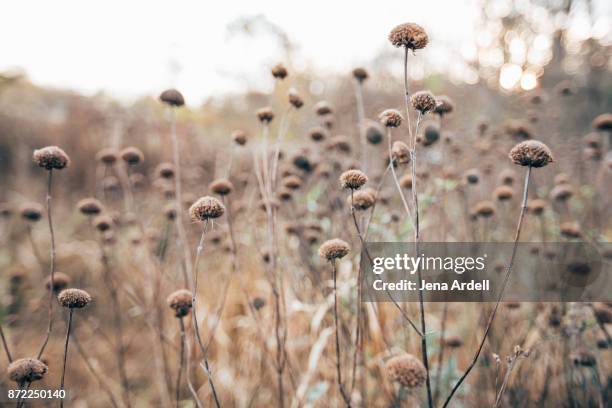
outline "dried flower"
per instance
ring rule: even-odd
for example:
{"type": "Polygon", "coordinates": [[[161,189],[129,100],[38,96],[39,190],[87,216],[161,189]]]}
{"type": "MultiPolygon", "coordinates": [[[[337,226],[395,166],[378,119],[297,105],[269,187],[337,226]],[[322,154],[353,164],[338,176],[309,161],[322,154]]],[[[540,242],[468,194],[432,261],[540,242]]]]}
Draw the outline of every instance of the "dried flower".
{"type": "Polygon", "coordinates": [[[77,208],[83,215],[90,216],[101,214],[103,207],[102,203],[98,200],[94,198],[85,198],[80,200],[77,204],[77,208]]]}
{"type": "Polygon", "coordinates": [[[561,235],[567,238],[579,238],[583,235],[582,234],[580,226],[577,222],[573,222],[569,221],[571,222],[564,222],[560,224],[560,229],[561,235]]]}
{"type": "Polygon", "coordinates": [[[405,47],[412,50],[423,49],[429,43],[428,35],[422,27],[414,23],[405,23],[397,26],[392,29],[388,37],[390,42],[396,47],[405,47]]]}
{"type": "Polygon", "coordinates": [[[125,147],[120,153],[121,158],[129,165],[136,165],[144,160],[144,155],[141,150],[135,147],[125,147]]]}
{"type": "Polygon", "coordinates": [[[20,385],[33,382],[42,379],[49,369],[46,364],[39,360],[34,358],[22,358],[17,360],[16,360],[9,364],[7,369],[8,377],[13,381],[20,385]]]}
{"type": "Polygon", "coordinates": [[[204,221],[209,219],[213,219],[217,218],[221,216],[225,213],[225,208],[223,204],[217,199],[209,196],[205,196],[197,200],[189,209],[189,213],[193,221],[204,221]]]}
{"type": "Polygon", "coordinates": [[[394,161],[398,164],[405,164],[410,162],[410,152],[409,148],[405,143],[400,141],[395,141],[392,146],[392,157],[394,161]]]}
{"type": "Polygon", "coordinates": [[[162,162],[157,166],[155,171],[159,176],[160,177],[166,179],[171,179],[175,176],[174,166],[172,163],[166,162],[162,162]]]}
{"type": "Polygon", "coordinates": [[[23,219],[30,222],[35,222],[39,221],[42,217],[44,211],[44,207],[38,203],[32,202],[28,202],[30,203],[25,203],[20,206],[20,214],[23,219]]]}
{"type": "Polygon", "coordinates": [[[167,303],[169,307],[175,311],[175,317],[181,318],[187,315],[190,311],[192,307],[192,302],[193,298],[192,293],[188,290],[184,289],[180,289],[170,294],[167,299],[167,303]]]}
{"type": "Polygon", "coordinates": [[[80,289],[70,288],[62,291],[58,296],[58,300],[62,307],[73,309],[76,308],[83,308],[92,301],[91,296],[85,291],[80,289]]]}
{"type": "Polygon", "coordinates": [[[317,142],[325,140],[327,137],[327,130],[321,127],[314,127],[309,130],[308,134],[313,141],[317,142]]]}
{"type": "Polygon", "coordinates": [[[270,107],[265,107],[258,110],[257,110],[256,114],[258,118],[261,123],[269,123],[273,120],[274,116],[274,113],[270,107]]]}
{"type": "Polygon", "coordinates": [[[260,297],[255,297],[252,302],[252,306],[256,309],[254,310],[259,310],[263,308],[264,307],[266,303],[264,299],[260,297]]]}
{"type": "Polygon", "coordinates": [[[476,169],[470,169],[465,172],[465,180],[470,184],[476,184],[478,183],[480,178],[480,174],[478,170],[476,169]]]}
{"type": "Polygon", "coordinates": [[[356,190],[363,186],[368,180],[368,177],[362,171],[358,170],[349,170],[341,174],[340,179],[341,184],[342,188],[344,188],[356,190]]]}
{"type": "Polygon", "coordinates": [[[209,187],[212,192],[221,196],[229,195],[234,189],[233,183],[227,179],[217,179],[210,184],[209,187]]]}
{"type": "Polygon", "coordinates": [[[233,131],[231,136],[235,143],[241,146],[245,145],[247,141],[247,133],[242,130],[236,130],[234,131],[233,131]]]}
{"type": "Polygon", "coordinates": [[[289,93],[288,97],[289,101],[290,104],[297,109],[301,108],[304,104],[303,100],[296,91],[292,89],[289,93]]]}
{"type": "Polygon", "coordinates": [[[511,200],[514,194],[514,190],[510,187],[505,185],[503,185],[496,188],[493,193],[495,198],[500,201],[506,201],[511,200]]]}
{"type": "Polygon", "coordinates": [[[366,69],[361,67],[360,67],[353,69],[352,74],[355,79],[360,83],[362,83],[369,77],[368,73],[366,69]]]}
{"type": "Polygon", "coordinates": [[[612,130],[612,113],[605,113],[600,115],[593,119],[592,123],[592,127],[597,130],[605,131],[609,131],[612,130]]]}
{"type": "Polygon", "coordinates": [[[544,144],[538,141],[532,140],[528,140],[518,144],[512,148],[509,154],[510,159],[517,165],[534,167],[538,168],[543,167],[554,161],[553,156],[549,148],[544,144]]]}
{"type": "Polygon", "coordinates": [[[573,188],[568,183],[557,184],[551,191],[550,194],[550,198],[555,201],[564,202],[568,200],[573,196],[574,192],[573,188]]]}
{"type": "Polygon", "coordinates": [[[435,113],[441,116],[441,117],[453,111],[454,107],[454,105],[452,101],[448,96],[442,95],[436,97],[437,104],[434,110],[434,114],[435,113]]]}
{"type": "Polygon", "coordinates": [[[320,246],[319,250],[319,254],[321,257],[331,261],[337,259],[343,258],[345,256],[350,252],[350,248],[348,244],[344,241],[340,239],[332,239],[325,242],[320,246]]]}
{"type": "Polygon", "coordinates": [[[493,203],[489,201],[482,201],[478,203],[477,203],[474,209],[474,213],[479,216],[484,218],[488,218],[494,215],[495,213],[495,207],[493,203]]]}
{"type": "MultiPolygon", "coordinates": [[[[366,210],[374,205],[376,199],[374,195],[369,191],[357,191],[353,193],[352,201],[353,207],[357,210],[366,210]]],[[[350,195],[347,199],[347,203],[351,206],[351,198],[350,195]]]]}
{"type": "Polygon", "coordinates": [[[411,189],[412,187],[412,177],[410,174],[406,174],[402,176],[399,181],[400,186],[405,189],[411,189]]]}
{"type": "Polygon", "coordinates": [[[118,154],[116,150],[111,148],[104,148],[99,151],[96,155],[96,159],[107,165],[111,165],[115,163],[116,162],[118,158],[118,154]]]}
{"type": "Polygon", "coordinates": [[[315,106],[315,111],[317,115],[321,116],[328,115],[332,113],[332,109],[330,105],[325,101],[319,101],[315,106]]]}
{"type": "Polygon", "coordinates": [[[384,129],[376,122],[372,121],[368,121],[366,132],[366,138],[369,143],[373,145],[376,145],[383,141],[384,133],[384,129]]]}
{"type": "Polygon", "coordinates": [[[178,90],[174,89],[170,89],[163,91],[160,95],[159,99],[164,103],[170,106],[176,107],[180,107],[184,105],[185,101],[183,96],[178,90]]]}
{"type": "Polygon", "coordinates": [[[97,216],[92,220],[92,224],[98,231],[103,232],[107,231],[108,230],[113,227],[114,222],[112,218],[110,216],[102,214],[97,216]]]}
{"type": "Polygon", "coordinates": [[[411,389],[420,387],[425,383],[427,375],[426,369],[419,359],[410,354],[405,353],[405,354],[391,358],[385,364],[385,371],[388,379],[392,382],[398,382],[400,385],[411,389]]]}
{"type": "Polygon", "coordinates": [[[425,127],[425,128],[424,127],[422,144],[425,146],[430,146],[432,145],[439,140],[440,136],[440,127],[434,124],[430,124],[425,127]]]}
{"type": "Polygon", "coordinates": [[[512,186],[513,185],[516,178],[516,174],[513,170],[509,169],[504,169],[500,174],[499,179],[500,177],[500,182],[504,185],[508,186],[512,186]]]}
{"type": "Polygon", "coordinates": [[[545,200],[540,199],[534,199],[528,201],[527,208],[528,212],[529,212],[537,216],[541,215],[544,211],[547,205],[545,200]]]}
{"type": "MultiPolygon", "coordinates": [[[[71,282],[71,278],[67,275],[61,272],[54,272],[53,281],[53,293],[57,293],[63,290],[69,286],[71,282]]],[[[51,275],[45,280],[45,286],[48,291],[51,287],[51,275]]]]}
{"type": "Polygon", "coordinates": [[[271,72],[274,78],[281,79],[281,80],[287,77],[288,73],[288,72],[284,65],[280,63],[276,65],[271,69],[271,72]]]}
{"type": "Polygon", "coordinates": [[[283,178],[282,182],[283,186],[291,190],[295,190],[299,189],[302,185],[303,183],[302,179],[294,175],[291,175],[284,178],[283,178]]]}
{"type": "Polygon", "coordinates": [[[170,203],[169,203],[164,206],[163,213],[166,218],[171,221],[176,219],[177,213],[176,203],[172,202],[170,203]]]}
{"type": "Polygon", "coordinates": [[[415,93],[411,96],[410,101],[414,109],[418,111],[422,114],[425,114],[432,111],[436,108],[437,104],[436,100],[433,94],[429,91],[420,91],[415,93]]]}
{"type": "Polygon", "coordinates": [[[382,112],[379,116],[380,123],[384,126],[390,128],[396,128],[400,126],[403,120],[403,118],[399,111],[394,109],[387,109],[382,112]]]}
{"type": "Polygon", "coordinates": [[[33,155],[33,159],[36,164],[40,167],[44,168],[48,170],[54,170],[52,169],[60,170],[66,167],[70,164],[70,160],[67,154],[63,150],[56,146],[49,146],[43,148],[34,150],[33,155]]]}

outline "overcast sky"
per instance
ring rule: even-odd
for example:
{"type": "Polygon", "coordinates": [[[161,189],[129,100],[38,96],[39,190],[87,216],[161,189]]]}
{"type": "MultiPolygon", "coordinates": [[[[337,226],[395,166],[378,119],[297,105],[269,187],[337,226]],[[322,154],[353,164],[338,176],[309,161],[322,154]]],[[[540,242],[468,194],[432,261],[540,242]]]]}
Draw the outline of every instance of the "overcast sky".
{"type": "Polygon", "coordinates": [[[0,70],[19,67],[37,84],[74,89],[88,94],[103,90],[115,96],[128,99],[147,94],[156,94],[165,87],[174,86],[184,92],[189,102],[194,103],[220,92],[243,90],[246,85],[268,78],[269,65],[282,57],[279,48],[270,36],[255,40],[245,37],[228,35],[227,25],[241,17],[261,14],[284,30],[299,48],[296,56],[299,63],[334,72],[346,71],[358,64],[369,61],[383,47],[391,47],[385,39],[391,27],[402,22],[413,21],[425,26],[433,40],[459,46],[472,38],[472,27],[478,11],[477,0],[454,1],[434,0],[351,1],[315,0],[308,1],[236,0],[215,1],[121,0],[89,1],[60,0],[46,1],[20,0],[7,3],[2,8],[3,17],[0,26],[0,70]],[[173,64],[180,66],[180,70],[170,69],[173,64]]]}

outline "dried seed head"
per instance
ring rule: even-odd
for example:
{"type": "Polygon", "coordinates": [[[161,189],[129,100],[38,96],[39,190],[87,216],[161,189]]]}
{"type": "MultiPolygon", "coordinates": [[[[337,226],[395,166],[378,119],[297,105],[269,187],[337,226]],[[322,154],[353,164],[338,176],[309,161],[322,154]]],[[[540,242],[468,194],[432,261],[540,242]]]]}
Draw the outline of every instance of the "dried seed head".
{"type": "Polygon", "coordinates": [[[463,341],[461,337],[455,335],[451,335],[444,339],[444,344],[450,348],[458,348],[462,346],[464,342],[463,341]]]}
{"type": "Polygon", "coordinates": [[[172,202],[165,205],[163,209],[163,213],[166,218],[171,221],[176,219],[177,213],[176,203],[172,202]]]}
{"type": "Polygon", "coordinates": [[[465,179],[468,184],[476,184],[478,183],[480,178],[480,174],[478,170],[476,169],[470,169],[465,172],[465,179]]]}
{"type": "Polygon", "coordinates": [[[410,174],[406,174],[402,176],[399,181],[401,187],[405,189],[411,189],[412,187],[412,177],[410,174]]]}
{"type": "Polygon", "coordinates": [[[146,179],[144,175],[141,173],[137,172],[132,174],[129,177],[130,182],[134,189],[138,189],[143,187],[145,183],[146,179]]]}
{"type": "Polygon", "coordinates": [[[478,216],[482,217],[483,218],[488,218],[494,215],[495,213],[495,207],[493,203],[489,201],[482,201],[478,203],[477,203],[474,209],[474,213],[478,216]]]}
{"type": "Polygon", "coordinates": [[[567,238],[579,238],[583,235],[582,234],[580,226],[577,222],[573,222],[569,221],[570,222],[564,222],[560,224],[560,229],[561,235],[567,238]]]}
{"type": "Polygon", "coordinates": [[[181,318],[187,315],[190,311],[192,307],[192,302],[193,298],[192,293],[188,290],[184,289],[180,289],[170,294],[167,299],[167,303],[169,307],[175,311],[175,317],[181,318]]]}
{"type": "Polygon", "coordinates": [[[350,252],[350,248],[348,244],[344,241],[340,239],[332,239],[325,242],[320,246],[319,250],[319,254],[321,257],[331,261],[337,259],[343,258],[345,256],[350,252]]]}
{"type": "MultiPolygon", "coordinates": [[[[53,278],[53,292],[58,293],[68,287],[71,282],[71,278],[67,275],[61,272],[55,272],[53,278]]],[[[49,276],[45,282],[45,286],[48,291],[51,287],[51,277],[49,276]]]]}
{"type": "Polygon", "coordinates": [[[125,147],[120,153],[121,158],[129,165],[136,165],[144,160],[144,155],[141,150],[135,147],[125,147]]]}
{"type": "Polygon", "coordinates": [[[547,205],[545,201],[541,199],[534,199],[528,201],[527,208],[530,213],[537,216],[542,215],[547,205]]]}
{"type": "Polygon", "coordinates": [[[311,172],[314,168],[314,164],[311,161],[306,155],[302,154],[296,154],[296,155],[292,157],[291,161],[294,166],[299,169],[307,173],[311,172]]]}
{"type": "Polygon", "coordinates": [[[304,104],[304,101],[296,91],[292,89],[293,90],[290,90],[288,95],[289,103],[294,107],[297,109],[301,108],[304,104]]]}
{"type": "Polygon", "coordinates": [[[283,177],[282,183],[284,187],[291,190],[295,190],[299,189],[302,185],[303,183],[302,179],[294,175],[291,175],[284,178],[283,177]]]}
{"type": "Polygon", "coordinates": [[[336,150],[343,153],[351,153],[351,143],[349,138],[345,135],[336,135],[330,139],[328,147],[333,150],[336,150]]]}
{"type": "Polygon", "coordinates": [[[420,91],[415,93],[411,96],[410,101],[414,109],[418,111],[422,114],[433,111],[436,108],[437,104],[436,100],[433,94],[429,91],[420,91]]]}
{"type": "Polygon", "coordinates": [[[281,201],[286,202],[292,200],[293,196],[293,192],[285,187],[278,192],[278,196],[281,201]]]}
{"type": "MultiPolygon", "coordinates": [[[[353,193],[352,199],[353,207],[357,210],[366,210],[373,206],[376,200],[374,195],[369,191],[363,190],[365,191],[357,191],[353,193]]],[[[351,195],[347,199],[347,203],[351,206],[351,195]]]]}
{"type": "Polygon", "coordinates": [[[392,29],[388,37],[389,41],[396,47],[404,47],[413,50],[421,49],[425,48],[429,41],[428,36],[424,29],[420,26],[414,23],[405,23],[397,26],[392,29]]]}
{"type": "Polygon", "coordinates": [[[583,143],[588,147],[590,147],[596,149],[600,149],[602,146],[602,139],[600,134],[595,132],[593,132],[583,136],[583,143]]]}
{"type": "Polygon", "coordinates": [[[80,289],[70,288],[62,291],[58,296],[58,300],[61,306],[72,309],[77,308],[82,308],[91,302],[92,298],[86,291],[80,289]]]}
{"type": "Polygon", "coordinates": [[[46,364],[39,360],[34,358],[23,358],[14,361],[8,365],[7,372],[10,379],[18,384],[22,385],[26,383],[30,383],[42,379],[49,369],[46,364]]]}
{"type": "Polygon", "coordinates": [[[344,188],[356,190],[363,186],[368,180],[368,177],[362,171],[358,170],[349,170],[341,174],[340,179],[341,184],[342,188],[344,188]]]}
{"type": "Polygon", "coordinates": [[[213,219],[217,218],[221,216],[225,213],[225,207],[217,198],[206,196],[199,199],[190,207],[189,212],[190,216],[193,221],[204,221],[209,219],[213,219]]]}
{"type": "Polygon", "coordinates": [[[263,308],[264,307],[266,303],[264,299],[260,297],[255,297],[252,302],[252,306],[256,309],[254,310],[259,310],[263,308]]]}
{"type": "Polygon", "coordinates": [[[454,105],[452,101],[448,96],[442,95],[436,97],[437,104],[433,112],[441,116],[442,116],[449,113],[453,111],[454,107],[454,105]]]}
{"type": "Polygon", "coordinates": [[[241,146],[245,145],[247,141],[247,133],[242,130],[236,130],[232,132],[232,138],[235,143],[241,146]]]}
{"type": "Polygon", "coordinates": [[[209,187],[212,192],[221,196],[229,195],[234,189],[233,183],[227,179],[217,179],[210,184],[209,187]]]}
{"type": "Polygon", "coordinates": [[[159,99],[164,103],[170,106],[176,107],[180,107],[184,105],[185,101],[183,96],[178,90],[174,89],[167,89],[161,93],[159,99]]]}
{"type": "Polygon", "coordinates": [[[77,208],[83,215],[90,216],[99,215],[102,211],[103,207],[102,203],[98,200],[94,198],[85,198],[80,200],[77,204],[77,208]]]}
{"type": "Polygon", "coordinates": [[[310,137],[313,141],[318,142],[322,141],[326,139],[328,135],[327,130],[321,127],[315,127],[310,129],[308,133],[310,137]]]}
{"type": "Polygon", "coordinates": [[[13,212],[13,211],[12,207],[8,204],[4,203],[0,203],[0,217],[3,218],[9,218],[12,216],[13,212]]]}
{"type": "Polygon", "coordinates": [[[114,223],[113,219],[108,215],[103,214],[97,216],[92,220],[92,224],[98,231],[103,232],[107,231],[111,229],[114,223]]]}
{"type": "Polygon", "coordinates": [[[568,200],[573,196],[574,192],[573,188],[567,183],[557,184],[551,191],[550,194],[550,198],[555,201],[564,202],[568,200]]]}
{"type": "Polygon", "coordinates": [[[500,174],[499,179],[500,177],[500,182],[504,185],[511,186],[513,185],[516,178],[516,174],[513,170],[509,169],[504,169],[500,174]]]}
{"type": "Polygon", "coordinates": [[[392,146],[392,157],[396,164],[405,164],[410,162],[410,152],[409,147],[405,143],[400,141],[395,141],[392,146]]]}
{"type": "Polygon", "coordinates": [[[258,110],[257,110],[256,114],[260,122],[268,124],[272,121],[274,117],[274,113],[270,107],[265,107],[258,110]]]}
{"type": "Polygon", "coordinates": [[[432,145],[438,141],[440,137],[440,127],[434,124],[430,124],[425,127],[425,128],[424,127],[422,144],[425,146],[430,146],[432,145]]]}
{"type": "Polygon", "coordinates": [[[569,357],[572,363],[577,366],[588,367],[594,367],[598,364],[595,356],[592,352],[585,348],[580,348],[572,352],[569,357]]]}
{"type": "Polygon", "coordinates": [[[384,129],[376,122],[368,121],[366,132],[366,138],[369,143],[373,145],[377,145],[377,144],[381,143],[384,137],[384,129]]]}
{"type": "Polygon", "coordinates": [[[553,155],[548,147],[544,144],[538,141],[532,140],[528,140],[518,144],[512,148],[509,154],[510,159],[517,165],[534,167],[536,168],[543,167],[554,161],[553,155]]]}
{"type": "Polygon", "coordinates": [[[38,203],[32,202],[28,202],[30,203],[25,203],[20,206],[20,215],[25,221],[34,222],[39,221],[42,217],[44,211],[44,207],[38,203]]]}
{"type": "Polygon", "coordinates": [[[521,140],[532,139],[533,131],[525,123],[516,120],[512,120],[505,124],[504,128],[506,133],[515,139],[521,140]]]}
{"type": "Polygon", "coordinates": [[[270,70],[273,76],[273,77],[281,80],[287,77],[288,76],[288,72],[284,65],[280,63],[276,65],[270,70]]]}
{"type": "Polygon", "coordinates": [[[407,353],[402,355],[391,358],[385,364],[385,371],[388,379],[392,382],[396,382],[405,387],[411,389],[420,387],[425,383],[427,376],[427,372],[422,362],[412,355],[407,353]]]}
{"type": "Polygon", "coordinates": [[[368,73],[366,69],[361,67],[360,67],[353,69],[352,74],[355,79],[360,83],[362,83],[369,77],[368,73]]]}
{"type": "Polygon", "coordinates": [[[556,185],[565,184],[570,182],[570,178],[567,174],[563,173],[560,173],[556,175],[554,179],[554,184],[556,185]]]}
{"type": "Polygon", "coordinates": [[[321,116],[328,115],[332,113],[332,109],[328,102],[324,101],[319,101],[315,106],[315,111],[317,115],[321,116]]]}
{"type": "Polygon", "coordinates": [[[172,163],[166,162],[161,162],[156,168],[155,173],[160,177],[166,179],[171,179],[175,176],[174,166],[172,163]]]}
{"type": "Polygon", "coordinates": [[[111,165],[115,163],[116,162],[118,158],[118,154],[116,150],[111,148],[104,148],[99,151],[96,155],[96,160],[97,160],[107,165],[111,165]]]}
{"type": "Polygon", "coordinates": [[[403,120],[403,118],[399,111],[395,109],[387,109],[382,112],[379,116],[380,123],[384,126],[390,128],[396,128],[400,126],[403,120]]]}
{"type": "Polygon", "coordinates": [[[608,131],[612,130],[612,113],[605,113],[596,117],[592,122],[592,127],[597,130],[604,131],[608,131]]]}
{"type": "Polygon", "coordinates": [[[503,185],[496,188],[493,193],[495,198],[500,201],[506,201],[511,200],[514,194],[514,190],[510,187],[505,185],[503,185]]]}
{"type": "Polygon", "coordinates": [[[60,170],[66,167],[70,164],[70,160],[67,154],[63,150],[56,146],[49,146],[43,148],[34,150],[33,155],[33,159],[36,164],[40,167],[44,168],[48,170],[54,170],[52,169],[60,170]]]}
{"type": "Polygon", "coordinates": [[[593,304],[593,313],[596,319],[601,325],[610,324],[612,323],[612,308],[605,303],[598,303],[593,304]]]}

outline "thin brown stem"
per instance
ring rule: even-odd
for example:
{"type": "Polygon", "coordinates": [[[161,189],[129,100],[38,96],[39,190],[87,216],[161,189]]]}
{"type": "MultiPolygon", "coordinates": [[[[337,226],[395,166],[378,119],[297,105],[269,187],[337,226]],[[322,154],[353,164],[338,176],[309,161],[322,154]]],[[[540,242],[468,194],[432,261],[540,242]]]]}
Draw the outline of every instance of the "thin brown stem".
{"type": "MultiPolygon", "coordinates": [[[[69,316],[66,334],[64,348],[63,365],[61,377],[60,390],[64,391],[65,378],[68,350],[69,341],[70,333],[72,325],[73,314],[73,310],[71,307],[69,310],[69,316]]],[[[60,407],[64,407],[64,400],[62,397],[60,400],[60,407]]]]}
{"type": "Polygon", "coordinates": [[[179,317],[180,337],[180,341],[179,364],[179,368],[177,376],[176,387],[176,407],[179,408],[180,394],[180,390],[181,378],[183,370],[185,357],[184,358],[185,346],[185,329],[183,319],[183,317],[179,317]]]}
{"type": "Polygon", "coordinates": [[[52,180],[52,168],[48,172],[48,177],[46,201],[47,213],[48,222],[51,240],[50,261],[50,284],[48,308],[48,324],[45,338],[37,356],[38,359],[40,359],[48,343],[53,327],[53,299],[54,293],[53,289],[54,285],[55,263],[56,254],[55,239],[52,218],[52,200],[51,196],[52,180]]]}
{"type": "Polygon", "coordinates": [[[531,171],[531,166],[529,166],[526,173],[525,178],[523,194],[523,199],[515,236],[513,248],[507,270],[494,308],[488,320],[483,337],[475,354],[471,363],[452,389],[443,406],[443,408],[448,406],[452,398],[463,382],[476,364],[481,353],[499,306],[503,298],[504,292],[511,273],[516,254],[521,231],[522,224],[527,207],[528,189],[531,171]]]}
{"type": "Polygon", "coordinates": [[[332,264],[334,304],[333,315],[334,315],[335,337],[336,366],[336,375],[339,391],[347,407],[351,406],[350,396],[346,392],[342,381],[341,368],[341,356],[339,340],[339,321],[337,307],[337,272],[336,268],[335,261],[332,260],[331,264],[332,264]]]}
{"type": "Polygon", "coordinates": [[[89,361],[86,356],[85,352],[82,348],[76,337],[72,337],[72,341],[77,349],[77,351],[80,355],[88,369],[92,374],[95,378],[100,386],[105,392],[108,396],[112,406],[115,408],[118,408],[119,406],[108,386],[101,378],[89,361]]]}
{"type": "Polygon", "coordinates": [[[9,363],[11,363],[13,361],[12,356],[9,350],[9,349],[5,336],[1,323],[0,325],[0,337],[2,341],[3,347],[7,357],[9,363]]]}

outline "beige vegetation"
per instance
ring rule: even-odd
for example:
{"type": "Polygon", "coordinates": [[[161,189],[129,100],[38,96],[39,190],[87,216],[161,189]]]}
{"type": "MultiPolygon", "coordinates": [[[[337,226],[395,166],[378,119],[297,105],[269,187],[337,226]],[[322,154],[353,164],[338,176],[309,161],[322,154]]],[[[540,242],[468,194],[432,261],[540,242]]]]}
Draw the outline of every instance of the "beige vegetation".
{"type": "MultiPolygon", "coordinates": [[[[402,241],[417,245],[426,241],[488,241],[499,242],[584,240],[602,249],[603,263],[609,267],[610,214],[612,171],[612,85],[607,64],[593,64],[593,55],[610,55],[608,48],[591,43],[583,58],[591,64],[581,77],[561,76],[554,62],[541,79],[541,86],[530,92],[503,93],[486,85],[455,85],[433,76],[418,82],[383,75],[389,85],[378,90],[373,84],[379,71],[359,67],[344,78],[330,78],[325,100],[306,91],[309,76],[280,64],[270,68],[275,87],[270,94],[231,95],[195,108],[186,106],[181,92],[171,89],[127,107],[102,95],[90,97],[36,87],[23,78],[0,82],[0,235],[0,323],[2,338],[0,389],[36,388],[69,390],[68,406],[108,407],[183,406],[395,406],[606,406],[612,403],[611,328],[612,302],[551,304],[499,301],[491,304],[361,302],[358,261],[365,241],[402,241]]],[[[388,38],[406,68],[431,41],[424,28],[411,22],[392,28],[388,38]]],[[[513,257],[498,269],[507,278],[512,275],[513,257]]]]}

